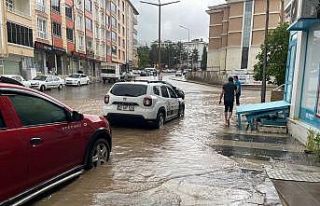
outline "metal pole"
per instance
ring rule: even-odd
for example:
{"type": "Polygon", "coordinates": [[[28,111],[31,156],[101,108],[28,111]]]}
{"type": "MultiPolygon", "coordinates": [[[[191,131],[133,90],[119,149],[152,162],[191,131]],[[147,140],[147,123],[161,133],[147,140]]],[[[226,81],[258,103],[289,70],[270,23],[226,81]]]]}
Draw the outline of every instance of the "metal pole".
{"type": "Polygon", "coordinates": [[[161,9],[160,0],[159,1],[159,18],[158,29],[159,27],[158,34],[158,68],[161,75],[162,70],[161,72],[161,9]]]}
{"type": "Polygon", "coordinates": [[[267,77],[266,79],[267,61],[267,55],[268,51],[267,40],[268,33],[269,19],[269,0],[266,0],[267,5],[266,8],[266,13],[265,30],[265,38],[264,43],[265,47],[264,54],[263,71],[262,73],[263,77],[262,81],[261,96],[261,101],[262,103],[266,102],[266,83],[267,77]]]}

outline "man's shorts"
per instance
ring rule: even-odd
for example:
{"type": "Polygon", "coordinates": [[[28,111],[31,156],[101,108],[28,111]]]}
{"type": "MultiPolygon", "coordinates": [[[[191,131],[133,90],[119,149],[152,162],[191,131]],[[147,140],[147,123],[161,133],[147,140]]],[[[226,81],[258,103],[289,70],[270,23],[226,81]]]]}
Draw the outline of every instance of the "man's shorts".
{"type": "Polygon", "coordinates": [[[234,102],[224,102],[225,108],[225,112],[232,112],[233,110],[234,102]]]}

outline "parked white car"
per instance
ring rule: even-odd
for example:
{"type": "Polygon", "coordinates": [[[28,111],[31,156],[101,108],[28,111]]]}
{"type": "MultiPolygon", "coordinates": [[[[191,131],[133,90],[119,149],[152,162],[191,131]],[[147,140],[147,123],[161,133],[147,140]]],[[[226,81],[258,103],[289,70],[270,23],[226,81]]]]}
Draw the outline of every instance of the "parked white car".
{"type": "Polygon", "coordinates": [[[51,75],[38,75],[40,76],[36,76],[34,79],[30,80],[31,84],[31,88],[33,88],[37,89],[41,91],[43,91],[54,88],[62,89],[64,84],[64,80],[57,76],[51,75]]]}
{"type": "Polygon", "coordinates": [[[87,85],[91,82],[90,81],[89,77],[84,74],[76,73],[71,75],[65,79],[65,83],[68,87],[68,85],[75,86],[87,85]]]}
{"type": "Polygon", "coordinates": [[[123,118],[127,119],[130,118],[151,122],[154,128],[161,128],[165,122],[184,115],[184,111],[185,109],[183,99],[178,97],[174,90],[165,84],[161,83],[139,82],[123,82],[119,83],[116,83],[105,96],[104,100],[105,104],[103,108],[104,115],[111,121],[123,118]]]}
{"type": "Polygon", "coordinates": [[[29,88],[31,86],[31,82],[26,80],[20,75],[2,75],[2,76],[10,78],[15,80],[19,82],[24,85],[24,86],[29,88]]]}

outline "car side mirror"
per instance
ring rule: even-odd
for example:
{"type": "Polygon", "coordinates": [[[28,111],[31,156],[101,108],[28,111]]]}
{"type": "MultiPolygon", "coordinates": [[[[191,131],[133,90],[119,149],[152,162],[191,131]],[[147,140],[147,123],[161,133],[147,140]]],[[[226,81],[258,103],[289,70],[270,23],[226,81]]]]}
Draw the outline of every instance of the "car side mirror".
{"type": "Polygon", "coordinates": [[[77,122],[78,121],[82,121],[84,118],[83,114],[80,113],[76,111],[73,111],[72,114],[72,119],[71,117],[72,121],[77,122]]]}

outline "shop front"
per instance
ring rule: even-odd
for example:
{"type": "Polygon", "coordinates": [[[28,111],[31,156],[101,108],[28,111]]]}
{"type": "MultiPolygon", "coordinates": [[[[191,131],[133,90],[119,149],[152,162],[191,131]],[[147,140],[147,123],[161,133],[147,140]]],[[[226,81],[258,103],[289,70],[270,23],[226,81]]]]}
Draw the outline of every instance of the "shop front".
{"type": "Polygon", "coordinates": [[[320,24],[319,19],[314,19],[313,21],[305,20],[305,23],[303,19],[298,22],[300,24],[294,24],[290,27],[291,35],[287,67],[286,84],[285,99],[291,103],[290,119],[289,124],[289,130],[292,135],[303,143],[307,142],[308,131],[312,130],[320,133],[320,54],[319,50],[320,46],[320,24]]]}

